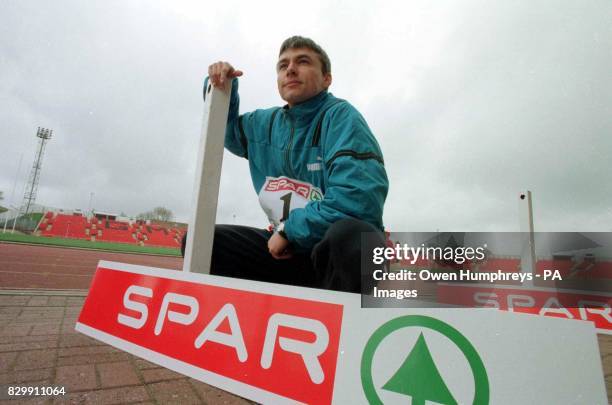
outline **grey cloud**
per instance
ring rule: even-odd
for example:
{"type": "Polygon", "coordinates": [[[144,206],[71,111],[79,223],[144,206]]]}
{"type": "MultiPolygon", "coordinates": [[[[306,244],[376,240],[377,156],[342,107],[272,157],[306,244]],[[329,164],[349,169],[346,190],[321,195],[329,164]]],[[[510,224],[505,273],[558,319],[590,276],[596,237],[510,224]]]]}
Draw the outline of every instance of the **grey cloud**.
{"type": "MultiPolygon", "coordinates": [[[[612,8],[608,1],[577,2],[471,2],[458,5],[406,3],[382,7],[374,12],[356,4],[342,11],[332,6],[314,7],[328,19],[305,17],[322,21],[307,33],[328,47],[334,66],[334,94],[354,102],[364,114],[381,143],[392,188],[385,211],[385,222],[392,230],[518,230],[517,195],[527,187],[535,193],[536,227],[541,230],[612,230],[612,181],[608,163],[612,145],[612,83],[609,73],[612,69],[612,8]],[[384,16],[421,16],[433,37],[416,37],[409,27],[387,27],[384,16]],[[374,59],[378,45],[390,46],[384,60],[374,59]],[[413,60],[425,48],[427,60],[413,60]]],[[[131,2],[3,2],[0,18],[0,130],[3,138],[0,153],[0,189],[8,200],[20,154],[24,155],[20,181],[24,180],[34,155],[36,126],[46,126],[56,130],[44,163],[38,202],[53,206],[86,208],[93,190],[96,209],[134,214],[165,204],[182,220],[188,220],[202,113],[201,86],[208,63],[225,58],[246,71],[240,85],[243,111],[282,104],[275,87],[274,61],[278,44],[290,29],[275,15],[251,16],[238,9],[205,17],[203,9],[176,8],[153,2],[146,8],[131,2]]],[[[225,154],[217,220],[261,226],[266,222],[249,179],[246,161],[225,154]]]]}

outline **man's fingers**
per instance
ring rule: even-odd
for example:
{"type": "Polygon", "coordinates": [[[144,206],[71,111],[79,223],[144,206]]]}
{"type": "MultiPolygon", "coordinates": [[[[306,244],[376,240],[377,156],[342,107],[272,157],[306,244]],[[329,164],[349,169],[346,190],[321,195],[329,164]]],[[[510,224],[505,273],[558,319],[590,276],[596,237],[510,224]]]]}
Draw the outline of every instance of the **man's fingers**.
{"type": "Polygon", "coordinates": [[[293,257],[293,255],[291,252],[287,251],[281,252],[283,253],[278,253],[271,251],[270,252],[271,254],[274,259],[281,260],[289,259],[293,257]]]}
{"type": "Polygon", "coordinates": [[[224,62],[218,62],[209,66],[209,77],[210,81],[213,86],[218,87],[220,83],[220,79],[223,71],[224,66],[224,62]]]}
{"type": "Polygon", "coordinates": [[[224,64],[226,65],[222,65],[221,70],[219,76],[219,83],[222,84],[224,83],[225,79],[225,78],[229,76],[233,70],[233,69],[230,65],[224,64]]]}
{"type": "Polygon", "coordinates": [[[277,251],[279,250],[269,246],[269,252],[274,259],[282,260],[284,259],[288,259],[293,257],[293,253],[288,249],[284,249],[283,251],[277,251]]]}
{"type": "Polygon", "coordinates": [[[223,87],[227,80],[225,79],[232,79],[243,75],[243,71],[234,69],[232,65],[226,62],[219,61],[209,66],[208,73],[210,83],[215,87],[223,87]]]}
{"type": "Polygon", "coordinates": [[[293,255],[288,246],[289,242],[277,233],[274,233],[268,241],[268,246],[269,252],[274,259],[290,259],[293,255]]]}
{"type": "Polygon", "coordinates": [[[222,84],[227,80],[224,80],[228,78],[232,79],[236,77],[239,77],[243,75],[243,72],[239,70],[234,69],[231,65],[227,65],[229,66],[224,67],[220,76],[220,81],[222,84]]]}

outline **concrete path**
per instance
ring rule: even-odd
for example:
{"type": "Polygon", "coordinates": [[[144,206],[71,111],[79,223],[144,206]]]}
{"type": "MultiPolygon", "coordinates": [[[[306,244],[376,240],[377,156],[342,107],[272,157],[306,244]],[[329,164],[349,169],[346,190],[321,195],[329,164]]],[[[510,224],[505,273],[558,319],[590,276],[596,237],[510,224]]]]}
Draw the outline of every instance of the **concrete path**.
{"type": "Polygon", "coordinates": [[[14,291],[0,290],[0,404],[169,404],[251,404],[251,402],[133,356],[76,332],[74,326],[86,295],[86,291],[14,291]],[[48,397],[8,397],[7,392],[8,386],[63,386],[67,392],[64,396],[48,397]]]}

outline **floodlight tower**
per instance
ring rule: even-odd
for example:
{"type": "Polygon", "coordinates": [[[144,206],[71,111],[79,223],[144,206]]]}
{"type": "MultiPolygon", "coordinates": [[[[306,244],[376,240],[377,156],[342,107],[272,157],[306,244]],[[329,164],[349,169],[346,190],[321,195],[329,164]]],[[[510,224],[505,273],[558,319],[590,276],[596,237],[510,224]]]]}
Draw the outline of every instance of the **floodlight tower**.
{"type": "Polygon", "coordinates": [[[37,150],[34,161],[25,190],[24,197],[20,211],[25,215],[27,215],[31,206],[35,203],[41,171],[46,142],[51,139],[53,130],[51,130],[39,127],[36,135],[39,139],[37,150]]]}

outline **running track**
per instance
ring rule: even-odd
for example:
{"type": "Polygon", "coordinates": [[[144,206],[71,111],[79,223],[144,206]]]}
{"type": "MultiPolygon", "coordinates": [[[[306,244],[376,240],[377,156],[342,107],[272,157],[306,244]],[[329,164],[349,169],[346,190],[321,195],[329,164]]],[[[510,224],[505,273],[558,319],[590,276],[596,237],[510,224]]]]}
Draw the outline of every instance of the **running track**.
{"type": "Polygon", "coordinates": [[[28,288],[49,289],[88,289],[92,280],[99,260],[112,261],[178,270],[182,268],[183,258],[173,257],[105,252],[101,251],[63,248],[33,245],[13,244],[0,243],[0,289],[24,289],[28,288]]]}

